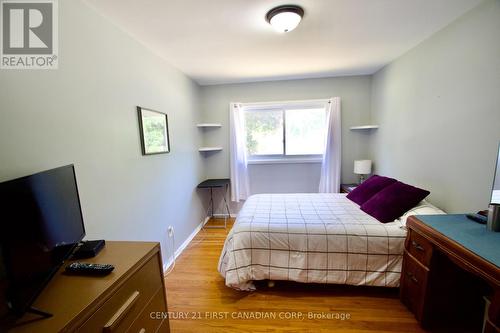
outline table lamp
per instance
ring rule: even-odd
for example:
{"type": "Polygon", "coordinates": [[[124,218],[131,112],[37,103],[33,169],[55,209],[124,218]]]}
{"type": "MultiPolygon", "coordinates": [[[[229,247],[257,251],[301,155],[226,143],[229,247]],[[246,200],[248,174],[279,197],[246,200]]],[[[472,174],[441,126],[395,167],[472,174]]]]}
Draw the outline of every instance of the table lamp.
{"type": "Polygon", "coordinates": [[[355,160],[354,163],[354,173],[358,175],[359,175],[359,184],[360,184],[364,181],[365,177],[365,175],[367,175],[371,173],[372,161],[370,160],[355,160]]]}

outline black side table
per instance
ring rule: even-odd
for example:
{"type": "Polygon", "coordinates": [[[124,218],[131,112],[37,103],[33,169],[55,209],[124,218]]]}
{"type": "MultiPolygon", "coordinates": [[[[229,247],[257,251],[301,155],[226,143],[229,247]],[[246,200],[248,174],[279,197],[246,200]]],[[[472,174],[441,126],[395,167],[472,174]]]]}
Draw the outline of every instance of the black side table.
{"type": "Polygon", "coordinates": [[[227,214],[223,214],[224,216],[224,227],[220,226],[208,226],[203,228],[222,228],[226,229],[227,225],[227,218],[230,217],[230,212],[226,197],[229,187],[230,183],[230,179],[207,179],[198,185],[197,188],[204,189],[210,189],[210,200],[209,205],[207,211],[207,217],[214,217],[214,209],[213,194],[213,190],[222,188],[224,190],[223,197],[227,214]]]}

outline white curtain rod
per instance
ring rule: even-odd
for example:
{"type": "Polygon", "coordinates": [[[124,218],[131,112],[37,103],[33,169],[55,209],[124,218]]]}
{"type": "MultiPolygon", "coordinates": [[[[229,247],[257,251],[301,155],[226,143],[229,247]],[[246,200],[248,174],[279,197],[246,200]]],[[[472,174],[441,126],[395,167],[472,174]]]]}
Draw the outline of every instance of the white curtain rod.
{"type": "Polygon", "coordinates": [[[330,103],[331,99],[329,98],[327,99],[321,99],[301,100],[279,101],[260,102],[248,103],[238,103],[243,107],[253,107],[270,106],[282,104],[301,104],[326,103],[330,103]]]}

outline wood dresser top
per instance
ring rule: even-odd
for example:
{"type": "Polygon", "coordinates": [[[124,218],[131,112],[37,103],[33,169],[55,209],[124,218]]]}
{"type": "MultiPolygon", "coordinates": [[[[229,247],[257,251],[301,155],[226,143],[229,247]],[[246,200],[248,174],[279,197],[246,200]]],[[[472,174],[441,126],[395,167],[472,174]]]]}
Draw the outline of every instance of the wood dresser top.
{"type": "Polygon", "coordinates": [[[52,313],[54,317],[42,319],[38,316],[30,314],[26,314],[17,322],[16,327],[9,332],[20,332],[33,333],[36,327],[36,332],[57,332],[69,326],[73,326],[82,312],[100,307],[108,297],[114,293],[123,283],[129,275],[135,271],[159,250],[159,244],[151,242],[133,242],[107,241],[105,246],[95,258],[77,260],[82,262],[107,263],[114,265],[115,269],[111,274],[103,277],[77,276],[71,276],[63,274],[67,262],[63,265],[51,280],[33,304],[34,307],[46,312],[52,313]]]}

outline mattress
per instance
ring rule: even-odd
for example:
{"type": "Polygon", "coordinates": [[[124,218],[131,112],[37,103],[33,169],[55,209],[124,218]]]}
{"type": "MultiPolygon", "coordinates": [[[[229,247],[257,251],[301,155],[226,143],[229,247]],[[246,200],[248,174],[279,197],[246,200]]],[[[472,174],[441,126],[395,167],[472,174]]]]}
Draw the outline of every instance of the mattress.
{"type": "Polygon", "coordinates": [[[240,290],[255,290],[254,280],[286,280],[307,283],[339,284],[398,287],[401,269],[406,229],[399,220],[384,224],[360,210],[358,205],[347,199],[345,194],[317,193],[313,194],[265,194],[253,195],[246,201],[225,241],[217,269],[224,278],[227,286],[240,290]]]}

